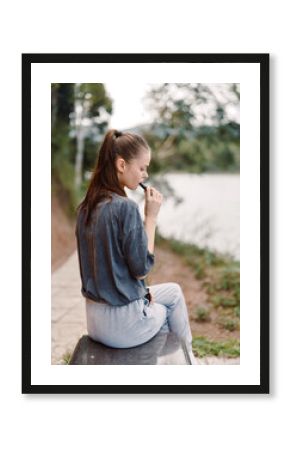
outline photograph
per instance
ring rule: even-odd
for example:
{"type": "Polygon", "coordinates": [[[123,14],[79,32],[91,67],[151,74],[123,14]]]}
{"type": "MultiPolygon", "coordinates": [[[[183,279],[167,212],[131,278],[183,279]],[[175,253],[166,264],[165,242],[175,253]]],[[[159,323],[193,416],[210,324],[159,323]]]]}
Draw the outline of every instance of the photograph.
{"type": "Polygon", "coordinates": [[[22,54],[22,139],[22,205],[23,261],[31,261],[31,265],[23,264],[22,313],[22,391],[26,393],[269,393],[269,135],[269,54],[38,54],[22,54]]]}

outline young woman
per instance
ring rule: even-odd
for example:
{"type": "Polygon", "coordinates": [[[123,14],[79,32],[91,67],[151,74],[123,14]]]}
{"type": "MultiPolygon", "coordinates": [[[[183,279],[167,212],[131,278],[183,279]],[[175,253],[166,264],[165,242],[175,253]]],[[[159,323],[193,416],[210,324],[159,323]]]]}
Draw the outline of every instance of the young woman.
{"type": "Polygon", "coordinates": [[[172,331],[186,343],[192,364],[195,364],[192,348],[192,338],[184,296],[179,284],[171,282],[146,287],[144,280],[154,264],[154,243],[157,217],[162,203],[162,195],[153,187],[147,187],[145,196],[144,225],[141,217],[137,203],[127,197],[124,187],[135,191],[148,176],[147,172],[151,157],[151,151],[146,141],[138,134],[126,132],[122,133],[112,129],[107,132],[101,145],[97,162],[85,197],[77,209],[76,235],[82,287],[81,291],[86,300],[87,328],[89,336],[94,340],[115,348],[129,348],[145,343],[158,333],[172,331]]]}

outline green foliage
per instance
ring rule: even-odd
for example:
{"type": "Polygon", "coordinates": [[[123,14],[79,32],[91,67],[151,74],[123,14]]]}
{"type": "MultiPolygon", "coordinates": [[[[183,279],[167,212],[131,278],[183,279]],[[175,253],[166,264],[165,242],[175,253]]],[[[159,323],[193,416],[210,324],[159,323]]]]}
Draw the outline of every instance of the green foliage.
{"type": "Polygon", "coordinates": [[[223,328],[231,332],[239,329],[239,320],[235,318],[232,318],[228,316],[221,316],[218,320],[218,324],[223,328]]]}
{"type": "Polygon", "coordinates": [[[194,265],[196,278],[198,279],[202,279],[205,278],[206,274],[205,270],[205,266],[204,262],[196,262],[194,265]]]}
{"type": "Polygon", "coordinates": [[[205,337],[201,336],[195,336],[192,341],[192,345],[193,351],[196,356],[201,358],[207,356],[212,356],[234,358],[240,356],[240,344],[238,340],[232,340],[234,339],[223,341],[213,341],[209,340],[205,337]]]}
{"type": "Polygon", "coordinates": [[[70,115],[73,110],[74,105],[73,88],[73,84],[52,84],[51,89],[51,96],[52,100],[51,104],[52,110],[51,115],[52,119],[51,128],[51,166],[52,188],[56,195],[62,199],[67,214],[72,215],[75,204],[75,196],[73,184],[73,178],[74,174],[73,167],[73,159],[72,155],[74,147],[71,138],[69,137],[70,121],[70,115]]]}
{"type": "Polygon", "coordinates": [[[219,306],[224,307],[224,308],[237,306],[238,300],[234,298],[230,298],[224,297],[220,295],[215,295],[211,297],[211,302],[217,307],[219,306]]]}
{"type": "MultiPolygon", "coordinates": [[[[97,123],[101,114],[101,110],[104,109],[108,114],[112,114],[112,101],[106,92],[104,84],[100,83],[82,83],[77,90],[77,100],[79,100],[83,106],[85,110],[87,118],[94,118],[97,123]]],[[[104,123],[99,122],[99,126],[101,124],[107,126],[106,120],[104,123]]],[[[101,131],[104,132],[105,128],[101,131]]]]}
{"type": "Polygon", "coordinates": [[[225,268],[223,272],[221,277],[220,280],[218,287],[225,290],[235,289],[237,282],[239,283],[239,276],[240,278],[239,272],[235,270],[231,270],[231,268],[225,268]]]}
{"type": "Polygon", "coordinates": [[[72,356],[72,353],[68,351],[62,356],[62,364],[67,365],[69,365],[70,360],[72,356]]]}
{"type": "Polygon", "coordinates": [[[82,173],[95,164],[97,144],[96,135],[99,137],[106,131],[107,123],[100,111],[110,114],[112,111],[112,100],[107,96],[104,85],[99,83],[86,83],[78,85],[78,89],[76,89],[76,85],[71,83],[53,83],[51,86],[51,115],[52,119],[51,128],[51,157],[52,187],[54,192],[63,199],[66,207],[66,211],[69,215],[73,215],[76,207],[82,198],[87,184],[86,179],[78,190],[75,185],[75,172],[76,150],[77,146],[75,134],[75,101],[79,102],[83,108],[83,118],[92,119],[92,125],[85,138],[84,155],[82,173]]]}
{"type": "MultiPolygon", "coordinates": [[[[181,256],[189,267],[193,270],[196,278],[202,280],[202,285],[205,289],[208,295],[208,304],[215,308],[219,315],[218,324],[229,331],[233,331],[239,329],[240,306],[240,263],[227,256],[220,255],[207,249],[200,248],[193,244],[184,243],[174,239],[165,239],[156,232],[156,245],[170,249],[181,256]]],[[[196,316],[197,320],[202,320],[203,317],[207,317],[206,312],[201,309],[196,316]]],[[[210,309],[207,309],[208,315],[210,314],[210,309]]]]}
{"type": "Polygon", "coordinates": [[[220,315],[219,317],[218,324],[223,328],[230,331],[239,330],[240,306],[240,283],[239,262],[233,262],[224,267],[220,267],[214,274],[204,285],[206,288],[208,295],[208,300],[218,311],[220,315]]]}
{"type": "Polygon", "coordinates": [[[176,171],[191,173],[200,173],[207,172],[211,173],[224,172],[234,173],[239,172],[240,160],[240,152],[239,139],[234,138],[222,139],[219,135],[219,129],[211,128],[211,133],[204,135],[196,135],[196,137],[185,137],[181,139],[176,136],[166,140],[158,138],[153,128],[150,134],[147,130],[145,137],[152,150],[152,157],[150,165],[150,174],[161,172],[176,171]]]}
{"type": "Polygon", "coordinates": [[[196,173],[209,172],[238,172],[240,163],[239,149],[240,143],[240,125],[232,120],[228,113],[227,107],[230,103],[234,108],[239,106],[239,84],[222,84],[217,87],[222,90],[223,104],[215,88],[210,85],[202,84],[176,83],[165,83],[153,87],[146,97],[147,108],[154,112],[156,119],[150,128],[143,133],[153,151],[152,154],[151,173],[174,170],[196,173]]]}
{"type": "Polygon", "coordinates": [[[206,322],[210,321],[210,310],[201,306],[196,309],[196,313],[195,320],[198,322],[206,322]]]}
{"type": "Polygon", "coordinates": [[[235,316],[239,318],[240,316],[240,306],[236,306],[234,309],[234,312],[235,316]]]}
{"type": "Polygon", "coordinates": [[[53,160],[53,173],[52,184],[58,197],[59,197],[65,200],[62,203],[67,214],[69,216],[73,217],[78,200],[77,193],[74,187],[74,168],[67,158],[65,158],[61,152],[60,154],[56,154],[53,160]]]}

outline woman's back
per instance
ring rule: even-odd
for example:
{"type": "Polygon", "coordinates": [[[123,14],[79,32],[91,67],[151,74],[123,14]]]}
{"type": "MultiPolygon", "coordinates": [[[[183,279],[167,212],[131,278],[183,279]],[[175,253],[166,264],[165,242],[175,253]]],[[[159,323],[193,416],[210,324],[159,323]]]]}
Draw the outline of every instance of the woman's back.
{"type": "Polygon", "coordinates": [[[133,200],[113,193],[111,201],[107,199],[99,203],[93,212],[89,226],[84,225],[84,211],[80,210],[77,217],[76,234],[83,296],[95,301],[101,299],[114,306],[121,306],[143,297],[147,292],[144,281],[136,278],[146,275],[154,265],[154,255],[148,251],[148,242],[138,206],[133,200]]]}

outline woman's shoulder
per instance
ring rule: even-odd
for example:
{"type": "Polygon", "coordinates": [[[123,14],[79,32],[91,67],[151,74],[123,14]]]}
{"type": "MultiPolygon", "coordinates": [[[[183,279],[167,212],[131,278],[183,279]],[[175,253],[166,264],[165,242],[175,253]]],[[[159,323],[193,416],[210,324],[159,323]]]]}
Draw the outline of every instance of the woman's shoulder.
{"type": "Polygon", "coordinates": [[[118,195],[114,195],[113,198],[111,211],[116,218],[118,222],[122,224],[123,227],[124,225],[129,226],[135,226],[140,219],[140,215],[139,208],[138,204],[132,199],[128,197],[123,197],[118,195]]]}
{"type": "Polygon", "coordinates": [[[120,196],[119,194],[115,193],[113,193],[112,198],[112,204],[113,204],[117,206],[121,209],[125,211],[129,209],[134,209],[138,208],[138,204],[132,199],[128,197],[120,196]]]}

